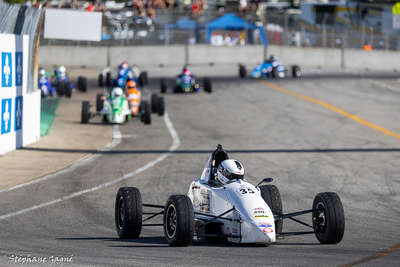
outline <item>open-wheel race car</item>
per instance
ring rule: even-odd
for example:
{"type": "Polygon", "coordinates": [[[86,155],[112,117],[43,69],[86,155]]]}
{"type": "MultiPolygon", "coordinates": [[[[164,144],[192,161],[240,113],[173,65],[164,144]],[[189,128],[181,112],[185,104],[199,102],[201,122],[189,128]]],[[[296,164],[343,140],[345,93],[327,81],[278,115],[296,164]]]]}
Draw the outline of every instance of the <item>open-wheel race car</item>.
{"type": "MultiPolygon", "coordinates": [[[[239,63],[239,77],[243,78],[247,77],[256,78],[282,78],[287,77],[287,73],[288,69],[278,60],[272,55],[269,60],[265,60],[262,64],[258,64],[249,72],[247,71],[245,66],[239,63]]],[[[294,78],[299,78],[302,74],[299,65],[293,65],[291,68],[291,73],[294,78]]]]}
{"type": "Polygon", "coordinates": [[[106,87],[118,86],[124,88],[126,84],[129,80],[133,80],[141,87],[148,84],[148,77],[146,71],[141,72],[138,66],[134,65],[130,68],[127,62],[123,62],[118,66],[117,70],[113,70],[110,66],[106,67],[99,75],[98,79],[98,83],[99,87],[108,86],[106,87]]]}
{"type": "Polygon", "coordinates": [[[189,71],[185,68],[184,67],[182,74],[179,75],[175,77],[174,85],[171,81],[169,84],[166,78],[161,78],[160,81],[160,92],[162,93],[166,93],[169,87],[173,89],[171,90],[175,93],[185,93],[196,92],[200,91],[200,88],[203,87],[204,91],[210,93],[212,92],[212,88],[210,79],[208,78],[203,78],[203,84],[201,85],[200,83],[196,82],[195,76],[191,75],[189,71]]]}
{"type": "Polygon", "coordinates": [[[117,232],[120,238],[139,238],[143,226],[163,226],[165,238],[170,246],[189,246],[192,241],[199,242],[212,238],[222,238],[234,243],[267,243],[276,242],[278,236],[314,234],[321,244],[335,244],[340,242],[344,236],[345,222],[344,211],[340,198],[336,193],[328,192],[319,193],[315,197],[311,209],[285,214],[283,212],[282,202],[279,190],[275,185],[261,185],[259,184],[271,182],[273,178],[265,178],[256,186],[244,180],[244,167],[239,161],[228,158],[228,154],[219,144],[216,150],[212,152],[199,179],[192,182],[187,195],[171,195],[164,205],[143,204],[139,189],[134,187],[121,187],[117,194],[115,204],[115,220],[117,232]],[[282,232],[284,219],[289,219],[311,228],[311,231],[291,232],[282,232]],[[312,226],[293,217],[308,213],[312,214],[312,226]],[[150,224],[144,223],[159,215],[163,215],[163,224],[150,224]],[[158,212],[143,212],[143,208],[157,208],[162,210],[158,212]],[[143,219],[143,214],[153,214],[147,218],[143,219]]]}
{"type": "MultiPolygon", "coordinates": [[[[123,124],[124,123],[131,120],[131,117],[140,117],[141,121],[147,124],[151,124],[151,118],[150,107],[147,101],[141,101],[141,94],[140,90],[128,87],[127,91],[128,95],[127,97],[120,87],[113,88],[108,96],[101,94],[97,94],[96,103],[96,112],[92,112],[90,109],[90,101],[83,101],[82,104],[81,123],[88,123],[90,119],[96,116],[101,116],[103,122],[123,124]]],[[[160,116],[164,115],[164,99],[156,96],[152,96],[152,106],[153,112],[157,112],[160,116]]]]}

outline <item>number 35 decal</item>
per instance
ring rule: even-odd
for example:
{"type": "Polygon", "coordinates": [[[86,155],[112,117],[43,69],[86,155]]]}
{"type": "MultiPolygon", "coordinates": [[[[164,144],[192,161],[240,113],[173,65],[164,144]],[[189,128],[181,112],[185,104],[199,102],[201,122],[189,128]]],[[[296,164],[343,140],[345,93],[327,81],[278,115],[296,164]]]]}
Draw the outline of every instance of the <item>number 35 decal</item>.
{"type": "Polygon", "coordinates": [[[237,192],[241,195],[250,194],[254,194],[254,192],[251,188],[247,187],[241,187],[237,189],[237,192]]]}

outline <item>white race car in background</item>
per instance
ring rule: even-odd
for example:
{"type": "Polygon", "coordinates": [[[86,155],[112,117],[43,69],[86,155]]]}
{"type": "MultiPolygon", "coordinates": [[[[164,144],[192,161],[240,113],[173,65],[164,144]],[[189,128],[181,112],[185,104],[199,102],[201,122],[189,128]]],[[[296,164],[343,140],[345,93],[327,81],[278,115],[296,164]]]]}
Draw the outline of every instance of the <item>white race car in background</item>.
{"type": "Polygon", "coordinates": [[[266,182],[271,182],[273,178],[265,178],[256,186],[243,179],[234,179],[225,184],[221,184],[216,178],[217,168],[224,160],[228,159],[228,155],[219,144],[217,149],[212,153],[206,165],[200,178],[192,182],[187,195],[173,195],[169,197],[165,205],[143,204],[139,189],[132,187],[126,187],[120,188],[116,196],[115,209],[115,218],[117,234],[122,238],[138,238],[141,232],[142,227],[159,225],[163,226],[166,239],[170,246],[189,246],[192,241],[199,242],[212,238],[224,238],[231,242],[240,243],[266,243],[275,242],[279,236],[307,234],[315,234],[320,244],[335,244],[341,241],[344,234],[345,220],[343,207],[340,198],[336,193],[328,192],[320,193],[316,195],[311,209],[287,214],[283,214],[282,202],[278,188],[273,185],[259,185],[266,182]],[[282,233],[283,221],[286,217],[311,228],[312,231],[282,233]],[[292,217],[312,212],[312,226],[292,217]],[[143,207],[154,208],[161,208],[163,211],[145,214],[153,214],[149,217],[143,220],[143,207]],[[163,213],[163,224],[143,224],[147,221],[163,213]]]}

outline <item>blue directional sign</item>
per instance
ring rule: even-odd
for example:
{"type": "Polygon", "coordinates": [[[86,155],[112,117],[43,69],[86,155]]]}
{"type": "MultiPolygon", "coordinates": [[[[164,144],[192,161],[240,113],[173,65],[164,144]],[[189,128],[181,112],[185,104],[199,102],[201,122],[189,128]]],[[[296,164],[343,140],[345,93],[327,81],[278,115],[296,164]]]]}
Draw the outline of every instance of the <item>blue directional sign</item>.
{"type": "Polygon", "coordinates": [[[11,53],[8,53],[2,52],[2,61],[1,70],[2,78],[1,76],[2,82],[2,87],[11,87],[12,85],[12,58],[11,53]]]}
{"type": "Polygon", "coordinates": [[[15,131],[20,130],[22,129],[23,115],[23,97],[21,96],[15,98],[15,131]]]}
{"type": "Polygon", "coordinates": [[[15,80],[16,86],[22,86],[23,78],[23,53],[21,52],[16,52],[15,55],[15,68],[16,66],[15,73],[15,80]]]}
{"type": "Polygon", "coordinates": [[[11,130],[11,98],[9,99],[3,99],[1,103],[1,134],[5,134],[10,132],[11,130]]]}

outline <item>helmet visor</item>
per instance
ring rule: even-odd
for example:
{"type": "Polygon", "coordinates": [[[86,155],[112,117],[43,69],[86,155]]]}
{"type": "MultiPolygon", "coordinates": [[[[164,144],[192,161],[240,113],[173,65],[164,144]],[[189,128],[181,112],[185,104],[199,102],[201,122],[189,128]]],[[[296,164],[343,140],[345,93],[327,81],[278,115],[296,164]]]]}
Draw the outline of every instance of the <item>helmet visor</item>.
{"type": "Polygon", "coordinates": [[[219,169],[219,170],[226,178],[230,180],[239,179],[244,179],[244,174],[237,174],[229,172],[228,170],[221,165],[220,165],[218,169],[219,169]]]}

